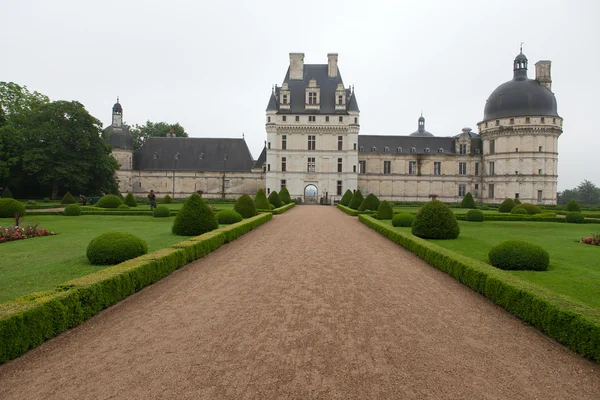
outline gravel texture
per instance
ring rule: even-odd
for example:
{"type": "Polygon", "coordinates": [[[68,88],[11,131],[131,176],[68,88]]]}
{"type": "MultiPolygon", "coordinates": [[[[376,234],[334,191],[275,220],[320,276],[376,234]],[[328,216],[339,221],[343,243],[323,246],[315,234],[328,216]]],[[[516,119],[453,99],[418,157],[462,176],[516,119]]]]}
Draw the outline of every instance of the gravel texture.
{"type": "Polygon", "coordinates": [[[598,399],[600,395],[600,371],[598,365],[584,359],[515,318],[445,274],[331,206],[300,206],[276,217],[272,221],[108,309],[79,326],[0,367],[0,399],[424,399],[598,399]]]}

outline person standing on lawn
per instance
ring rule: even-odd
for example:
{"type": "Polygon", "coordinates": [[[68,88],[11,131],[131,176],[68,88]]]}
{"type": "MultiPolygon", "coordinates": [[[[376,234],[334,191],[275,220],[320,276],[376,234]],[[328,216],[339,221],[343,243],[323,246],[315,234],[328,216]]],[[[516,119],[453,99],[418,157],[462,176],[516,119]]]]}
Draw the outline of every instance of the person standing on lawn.
{"type": "Polygon", "coordinates": [[[156,208],[156,196],[153,190],[151,190],[147,197],[149,197],[148,198],[150,202],[150,210],[154,210],[152,209],[156,208]]]}

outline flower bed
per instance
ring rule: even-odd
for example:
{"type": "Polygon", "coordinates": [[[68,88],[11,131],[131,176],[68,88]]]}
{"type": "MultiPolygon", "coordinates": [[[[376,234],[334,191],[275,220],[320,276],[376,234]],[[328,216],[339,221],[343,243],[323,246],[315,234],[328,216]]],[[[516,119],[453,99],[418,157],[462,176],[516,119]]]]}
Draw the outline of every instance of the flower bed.
{"type": "Polygon", "coordinates": [[[580,241],[581,243],[594,245],[599,246],[600,246],[600,233],[592,233],[590,237],[582,238],[580,241]]]}
{"type": "Polygon", "coordinates": [[[0,243],[4,243],[6,242],[26,239],[35,237],[46,236],[54,235],[54,232],[48,231],[44,229],[39,228],[38,229],[36,225],[23,227],[18,226],[6,227],[0,227],[0,243]]]}

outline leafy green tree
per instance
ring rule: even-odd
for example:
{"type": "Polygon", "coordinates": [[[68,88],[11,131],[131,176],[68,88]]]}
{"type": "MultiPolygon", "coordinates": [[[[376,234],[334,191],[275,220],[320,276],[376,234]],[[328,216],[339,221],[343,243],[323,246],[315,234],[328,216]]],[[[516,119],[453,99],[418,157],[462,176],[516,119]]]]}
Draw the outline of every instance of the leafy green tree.
{"type": "Polygon", "coordinates": [[[587,180],[585,180],[577,186],[576,190],[578,194],[578,202],[581,204],[591,205],[600,204],[600,188],[596,187],[595,184],[587,180]]]}
{"type": "Polygon", "coordinates": [[[135,150],[139,149],[146,141],[149,137],[167,137],[167,136],[172,128],[176,137],[188,137],[188,135],[184,128],[179,123],[169,124],[165,122],[152,122],[148,120],[145,125],[136,125],[130,128],[130,131],[132,135],[134,151],[135,150]]]}

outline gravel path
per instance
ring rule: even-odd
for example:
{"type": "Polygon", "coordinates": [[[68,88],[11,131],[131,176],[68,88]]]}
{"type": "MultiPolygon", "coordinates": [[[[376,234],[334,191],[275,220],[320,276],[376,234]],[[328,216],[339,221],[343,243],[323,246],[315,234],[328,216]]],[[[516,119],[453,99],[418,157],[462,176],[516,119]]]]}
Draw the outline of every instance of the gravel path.
{"type": "Polygon", "coordinates": [[[96,316],[84,324],[0,367],[0,399],[331,399],[505,399],[598,399],[600,394],[600,368],[539,333],[423,261],[333,207],[301,206],[275,218],[269,223],[176,272],[96,316]]]}

